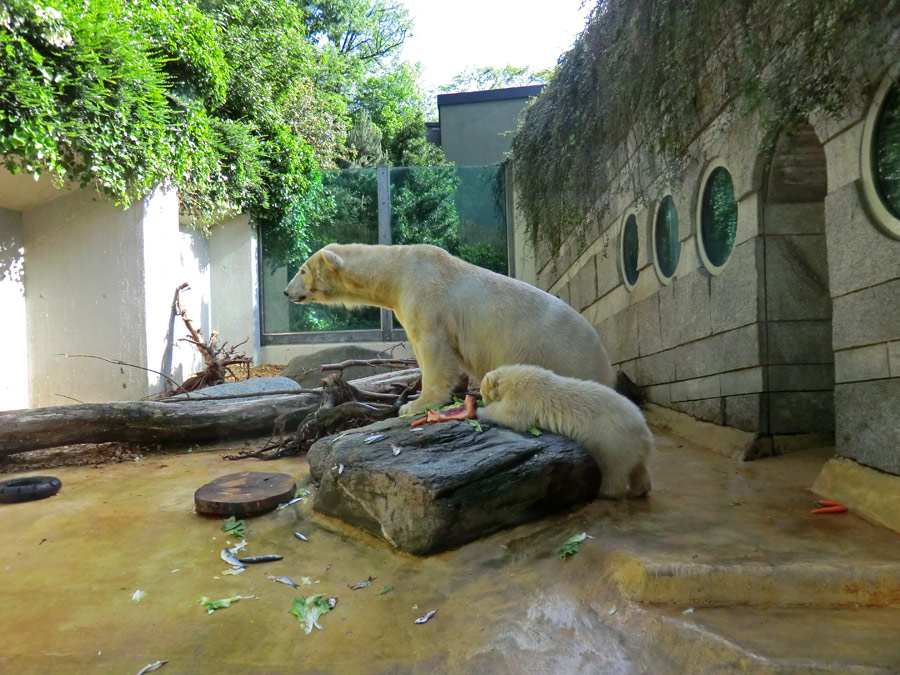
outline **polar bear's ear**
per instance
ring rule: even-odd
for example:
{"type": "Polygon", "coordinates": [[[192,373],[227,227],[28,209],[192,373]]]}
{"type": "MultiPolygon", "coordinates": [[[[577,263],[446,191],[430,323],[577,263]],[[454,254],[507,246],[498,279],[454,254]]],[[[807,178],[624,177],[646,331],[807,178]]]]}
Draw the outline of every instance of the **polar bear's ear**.
{"type": "Polygon", "coordinates": [[[323,249],[323,255],[326,265],[334,269],[341,269],[344,263],[343,259],[337,254],[327,249],[323,249]]]}

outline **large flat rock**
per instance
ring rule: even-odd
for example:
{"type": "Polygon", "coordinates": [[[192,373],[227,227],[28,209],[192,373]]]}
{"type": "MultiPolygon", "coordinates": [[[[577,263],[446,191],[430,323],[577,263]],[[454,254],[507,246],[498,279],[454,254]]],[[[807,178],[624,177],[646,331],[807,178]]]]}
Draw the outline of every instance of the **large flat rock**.
{"type": "Polygon", "coordinates": [[[319,440],[308,452],[311,475],[319,486],[312,507],[383,538],[400,550],[421,556],[454,548],[495,531],[543,517],[562,508],[595,499],[601,479],[597,465],[586,451],[569,439],[549,433],[536,437],[482,422],[482,433],[461,420],[410,428],[410,418],[388,420],[319,440]]]}
{"type": "MultiPolygon", "coordinates": [[[[300,355],[292,359],[281,372],[280,376],[292,379],[304,388],[313,388],[321,386],[322,379],[329,374],[329,371],[320,371],[319,366],[325,364],[333,364],[342,362],[346,360],[367,360],[382,357],[381,353],[373,349],[359,345],[349,344],[323,349],[310,354],[300,355]]],[[[346,367],[343,371],[343,377],[346,381],[383,373],[389,372],[389,368],[383,367],[358,365],[346,367]]]]}
{"type": "Polygon", "coordinates": [[[260,396],[267,392],[276,392],[293,391],[303,389],[298,383],[287,377],[275,376],[277,377],[261,377],[235,382],[230,382],[211,386],[185,394],[179,394],[168,398],[169,401],[185,401],[211,403],[231,403],[249,401],[253,400],[257,401],[268,397],[260,396]],[[213,397],[230,396],[235,396],[245,393],[249,396],[230,399],[217,399],[213,397]],[[203,401],[212,397],[212,401],[203,401]]]}

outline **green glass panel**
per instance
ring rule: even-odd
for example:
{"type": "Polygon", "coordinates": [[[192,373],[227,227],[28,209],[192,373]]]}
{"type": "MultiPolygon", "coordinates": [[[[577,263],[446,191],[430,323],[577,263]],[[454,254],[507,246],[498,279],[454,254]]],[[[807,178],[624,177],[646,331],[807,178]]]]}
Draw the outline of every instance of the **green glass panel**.
{"type": "Polygon", "coordinates": [[[737,204],[734,196],[733,181],[728,171],[722,167],[717,167],[710,175],[704,189],[701,207],[701,234],[703,247],[710,262],[717,267],[724,264],[733,249],[737,226],[737,204]]]}
{"type": "Polygon", "coordinates": [[[885,205],[894,217],[900,218],[900,86],[894,86],[885,98],[882,112],[874,134],[873,143],[874,169],[878,191],[885,205]]]}
{"type": "Polygon", "coordinates": [[[657,213],[654,234],[657,257],[661,273],[665,277],[673,276],[677,267],[680,254],[680,242],[678,234],[678,215],[671,196],[665,196],[662,201],[657,213]]]}
{"type": "MultiPolygon", "coordinates": [[[[403,167],[390,169],[392,242],[396,244],[428,243],[442,247],[465,260],[503,274],[508,273],[505,174],[501,166],[482,167],[403,167]]],[[[323,178],[323,199],[293,214],[308,234],[302,243],[308,255],[330,243],[378,243],[378,190],[377,169],[371,168],[324,172],[323,178]]],[[[286,300],[282,292],[304,260],[284,261],[287,255],[262,231],[262,277],[263,333],[270,334],[315,331],[377,329],[381,328],[379,308],[366,307],[355,310],[315,304],[295,305],[286,300]]]]}
{"type": "MultiPolygon", "coordinates": [[[[323,178],[325,208],[304,214],[309,235],[304,243],[309,252],[313,253],[329,243],[378,243],[377,182],[377,169],[350,169],[324,172],[323,178]]],[[[372,306],[352,310],[342,307],[317,304],[298,305],[287,301],[283,294],[284,288],[305,260],[292,260],[284,267],[273,267],[267,264],[267,258],[280,259],[275,252],[267,249],[263,232],[263,272],[262,277],[264,332],[270,333],[371,329],[380,329],[380,310],[372,306]]]]}
{"type": "Polygon", "coordinates": [[[438,246],[467,261],[505,275],[508,270],[504,170],[499,165],[478,167],[439,166],[435,167],[395,167],[390,170],[392,220],[392,241],[396,244],[426,243],[438,246]]]}
{"type": "Polygon", "coordinates": [[[637,282],[639,274],[637,266],[638,260],[638,231],[636,219],[635,215],[630,215],[627,220],[623,232],[623,268],[627,283],[632,286],[637,282]]]}

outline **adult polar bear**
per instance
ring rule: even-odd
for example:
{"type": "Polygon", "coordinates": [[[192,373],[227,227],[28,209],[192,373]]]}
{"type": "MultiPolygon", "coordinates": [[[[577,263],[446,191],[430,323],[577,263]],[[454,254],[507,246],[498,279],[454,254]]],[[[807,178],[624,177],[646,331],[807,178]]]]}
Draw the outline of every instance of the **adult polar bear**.
{"type": "Polygon", "coordinates": [[[533,364],[565,376],[592,380],[613,387],[615,377],[606,351],[594,328],[578,313],[561,300],[526,283],[474,266],[430,245],[392,246],[352,244],[330,244],[309,257],[283,292],[292,302],[334,304],[349,306],[372,305],[393,310],[406,331],[423,375],[421,396],[400,409],[401,414],[417,413],[452,402],[452,392],[465,372],[479,382],[487,372],[506,364],[533,364]]]}

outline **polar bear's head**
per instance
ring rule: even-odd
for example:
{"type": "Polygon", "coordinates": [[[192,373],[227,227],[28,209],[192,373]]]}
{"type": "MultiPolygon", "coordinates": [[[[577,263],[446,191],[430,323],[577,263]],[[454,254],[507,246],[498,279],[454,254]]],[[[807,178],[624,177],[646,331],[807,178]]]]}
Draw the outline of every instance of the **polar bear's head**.
{"type": "Polygon", "coordinates": [[[285,295],[294,303],[303,304],[313,302],[325,304],[342,304],[346,301],[342,297],[344,288],[341,279],[341,271],[345,263],[340,255],[326,246],[314,254],[306,261],[284,291],[285,295]]]}

